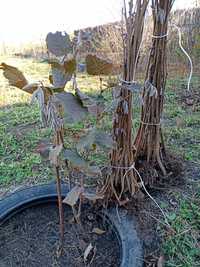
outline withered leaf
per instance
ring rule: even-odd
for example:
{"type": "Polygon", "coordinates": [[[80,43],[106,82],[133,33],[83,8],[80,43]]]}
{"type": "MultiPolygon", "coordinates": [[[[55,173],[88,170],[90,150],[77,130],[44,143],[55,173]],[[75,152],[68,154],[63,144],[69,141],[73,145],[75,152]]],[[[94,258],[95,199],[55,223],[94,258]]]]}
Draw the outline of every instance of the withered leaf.
{"type": "Polygon", "coordinates": [[[120,66],[116,64],[114,64],[109,60],[104,59],[99,57],[99,56],[92,54],[88,54],[86,58],[86,65],[87,73],[90,75],[109,75],[117,73],[121,72],[120,71],[120,66]]]}
{"type": "Polygon", "coordinates": [[[97,228],[93,228],[92,233],[94,233],[100,235],[104,234],[106,231],[96,227],[97,228]]]}
{"type": "Polygon", "coordinates": [[[82,193],[82,188],[78,186],[74,186],[76,187],[72,188],[70,192],[68,192],[68,193],[64,200],[63,199],[63,203],[67,204],[71,206],[74,206],[77,202],[79,198],[81,193],[82,193]]]}
{"type": "Polygon", "coordinates": [[[81,92],[79,88],[76,88],[76,94],[80,101],[82,102],[83,106],[88,107],[88,105],[92,105],[94,102],[91,97],[88,96],[82,92],[81,92]]]}
{"type": "Polygon", "coordinates": [[[65,86],[67,82],[71,80],[72,76],[76,69],[76,62],[75,58],[71,58],[73,59],[67,59],[63,62],[58,61],[60,60],[54,59],[49,60],[49,63],[51,67],[51,72],[49,76],[50,83],[54,85],[53,86],[52,90],[57,90],[58,88],[63,89],[65,86]]]}
{"type": "Polygon", "coordinates": [[[3,74],[8,81],[11,86],[13,86],[17,87],[21,89],[28,84],[28,82],[22,72],[18,69],[17,68],[10,65],[8,65],[5,63],[1,63],[0,65],[0,69],[4,70],[3,71],[3,74]]]}
{"type": "Polygon", "coordinates": [[[78,100],[76,96],[75,96],[71,93],[65,92],[61,92],[63,93],[59,93],[55,96],[58,101],[62,105],[64,112],[64,123],[68,124],[69,123],[75,123],[80,121],[84,119],[88,114],[88,113],[87,109],[83,107],[79,100],[78,100]]]}
{"type": "Polygon", "coordinates": [[[58,32],[52,33],[48,33],[46,39],[47,48],[49,51],[50,52],[56,56],[61,56],[66,55],[71,52],[72,52],[72,42],[71,42],[69,34],[62,32],[56,31],[58,32]]]}

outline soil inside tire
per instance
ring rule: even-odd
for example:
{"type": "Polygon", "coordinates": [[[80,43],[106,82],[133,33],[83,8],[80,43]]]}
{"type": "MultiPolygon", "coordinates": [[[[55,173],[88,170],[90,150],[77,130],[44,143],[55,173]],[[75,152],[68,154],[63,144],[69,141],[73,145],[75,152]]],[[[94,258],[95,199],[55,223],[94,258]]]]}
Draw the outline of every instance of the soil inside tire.
{"type": "Polygon", "coordinates": [[[59,218],[57,205],[53,203],[48,203],[28,208],[21,212],[15,215],[4,223],[0,228],[0,267],[9,267],[13,266],[28,267],[52,267],[56,266],[63,267],[83,267],[87,266],[94,267],[119,267],[121,262],[120,245],[116,234],[113,230],[113,227],[109,225],[91,208],[84,209],[81,215],[81,223],[78,224],[73,221],[73,215],[69,207],[64,206],[65,228],[64,242],[62,255],[59,257],[59,218]],[[87,258],[87,262],[84,262],[84,252],[90,243],[93,248],[87,258]]]}

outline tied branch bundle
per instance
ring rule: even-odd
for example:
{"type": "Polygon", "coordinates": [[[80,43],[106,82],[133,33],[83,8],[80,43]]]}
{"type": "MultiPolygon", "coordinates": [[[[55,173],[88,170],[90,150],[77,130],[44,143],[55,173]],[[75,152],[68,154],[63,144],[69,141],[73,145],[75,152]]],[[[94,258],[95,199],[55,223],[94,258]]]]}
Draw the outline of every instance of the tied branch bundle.
{"type": "MultiPolygon", "coordinates": [[[[133,163],[132,134],[132,92],[123,85],[123,81],[120,89],[119,87],[118,97],[119,101],[113,118],[113,137],[116,144],[116,147],[112,149],[110,156],[111,168],[110,166],[111,171],[108,175],[103,189],[103,193],[108,195],[108,197],[113,197],[120,202],[123,193],[128,192],[132,195],[135,193],[138,187],[137,181],[137,177],[133,169],[128,170],[133,163]]],[[[125,25],[125,34],[123,31],[123,48],[124,52],[123,65],[123,76],[122,78],[125,83],[134,81],[134,75],[137,64],[139,52],[141,44],[143,32],[146,8],[147,10],[148,0],[137,0],[134,6],[133,0],[130,0],[127,9],[125,1],[124,2],[123,16],[125,25]]]]}
{"type": "Polygon", "coordinates": [[[141,121],[134,144],[135,149],[136,149],[134,157],[135,162],[139,159],[143,159],[152,165],[159,168],[162,171],[163,175],[167,175],[164,160],[166,155],[162,132],[161,123],[163,108],[165,88],[167,74],[166,65],[166,51],[168,27],[168,22],[170,13],[174,0],[152,0],[153,24],[153,28],[152,45],[146,72],[146,75],[143,94],[143,102],[141,116],[141,121]]]}

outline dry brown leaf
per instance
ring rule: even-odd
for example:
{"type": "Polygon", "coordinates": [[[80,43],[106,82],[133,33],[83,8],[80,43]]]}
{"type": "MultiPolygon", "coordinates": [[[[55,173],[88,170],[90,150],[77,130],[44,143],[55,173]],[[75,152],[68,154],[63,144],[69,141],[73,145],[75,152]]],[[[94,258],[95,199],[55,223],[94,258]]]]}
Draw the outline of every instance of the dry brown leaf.
{"type": "Polygon", "coordinates": [[[82,188],[78,186],[74,186],[76,187],[72,188],[70,192],[68,192],[68,193],[64,200],[63,199],[63,203],[67,204],[73,207],[77,202],[79,198],[81,193],[82,193],[82,188]]]}
{"type": "Polygon", "coordinates": [[[41,84],[37,82],[33,83],[30,83],[26,85],[22,88],[22,90],[27,92],[28,93],[33,94],[38,88],[41,84]]]}
{"type": "Polygon", "coordinates": [[[3,74],[8,80],[10,85],[13,86],[17,87],[21,89],[28,84],[28,83],[25,77],[21,71],[14,67],[6,64],[7,63],[1,63],[0,65],[0,69],[2,69],[4,71],[3,74]]]}
{"type": "Polygon", "coordinates": [[[97,228],[93,228],[92,233],[94,233],[100,235],[104,234],[106,231],[96,227],[97,228]]]}
{"type": "Polygon", "coordinates": [[[88,54],[86,57],[86,65],[87,73],[90,75],[111,75],[115,73],[119,73],[120,71],[120,66],[117,64],[115,64],[109,60],[103,59],[105,58],[100,58],[99,56],[91,54],[88,54]]]}

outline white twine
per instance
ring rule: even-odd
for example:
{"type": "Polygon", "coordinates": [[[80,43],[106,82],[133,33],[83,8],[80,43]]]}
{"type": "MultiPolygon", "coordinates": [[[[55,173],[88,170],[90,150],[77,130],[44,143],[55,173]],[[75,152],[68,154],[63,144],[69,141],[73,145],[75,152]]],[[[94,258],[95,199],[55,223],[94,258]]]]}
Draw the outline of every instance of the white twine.
{"type": "Polygon", "coordinates": [[[130,171],[133,169],[135,171],[139,178],[141,182],[141,184],[144,190],[151,200],[154,202],[161,212],[165,220],[165,222],[171,229],[171,227],[167,219],[167,217],[162,209],[155,199],[153,198],[147,190],[145,186],[141,176],[137,169],[136,169],[134,165],[136,164],[134,162],[128,169],[124,175],[125,176],[122,178],[126,178],[125,177],[128,173],[130,171]]]}
{"type": "Polygon", "coordinates": [[[148,191],[145,186],[142,178],[140,174],[136,168],[135,167],[135,163],[134,163],[129,167],[125,167],[111,166],[113,165],[109,166],[104,166],[104,168],[108,168],[121,169],[127,170],[124,175],[123,178],[124,179],[126,175],[127,175],[129,171],[134,170],[138,176],[140,180],[142,186],[144,190],[151,200],[154,202],[161,212],[165,220],[165,222],[167,225],[167,226],[171,228],[171,227],[168,221],[167,217],[162,209],[155,199],[154,199],[148,191]]]}
{"type": "Polygon", "coordinates": [[[159,39],[164,38],[168,36],[168,33],[166,33],[166,34],[158,36],[154,35],[152,35],[152,38],[159,39]]]}
{"type": "MultiPolygon", "coordinates": [[[[169,26],[176,28],[178,32],[179,42],[179,46],[183,53],[185,54],[189,61],[190,65],[190,73],[188,78],[187,89],[189,91],[190,91],[190,87],[191,81],[193,74],[193,64],[192,60],[190,56],[183,46],[182,43],[182,37],[181,28],[176,25],[176,24],[173,23],[169,26]]],[[[166,35],[162,35],[158,36],[152,35],[152,38],[158,39],[163,38],[168,36],[168,33],[164,34],[166,35]]]]}
{"type": "Polygon", "coordinates": [[[121,78],[119,78],[119,80],[123,85],[123,83],[129,85],[133,85],[138,82],[133,80],[131,81],[127,81],[121,78]]]}
{"type": "Polygon", "coordinates": [[[178,32],[179,38],[179,45],[184,54],[186,55],[189,61],[190,65],[190,72],[188,80],[187,90],[190,91],[190,87],[191,81],[193,74],[193,64],[192,60],[190,56],[184,48],[182,44],[182,35],[181,30],[177,25],[173,24],[171,25],[176,28],[178,32]]]}
{"type": "MultiPolygon", "coordinates": [[[[177,25],[173,24],[169,25],[177,29],[178,31],[179,42],[179,46],[182,51],[187,57],[189,61],[190,65],[190,73],[188,78],[187,89],[189,91],[190,91],[190,87],[191,81],[193,74],[193,64],[192,60],[190,56],[184,48],[182,44],[182,35],[181,30],[177,25]]],[[[137,63],[142,45],[143,41],[143,38],[140,44],[136,58],[136,60],[133,72],[133,79],[132,81],[128,81],[120,79],[120,82],[124,83],[128,85],[135,85],[133,84],[137,82],[135,80],[134,82],[135,76],[137,63]]],[[[152,38],[159,39],[160,39],[164,38],[168,36],[168,33],[167,33],[163,35],[152,35],[152,38]]]]}
{"type": "Polygon", "coordinates": [[[150,126],[148,125],[153,126],[160,126],[161,124],[161,122],[157,123],[149,123],[141,121],[139,121],[143,124],[146,125],[150,126]]]}

